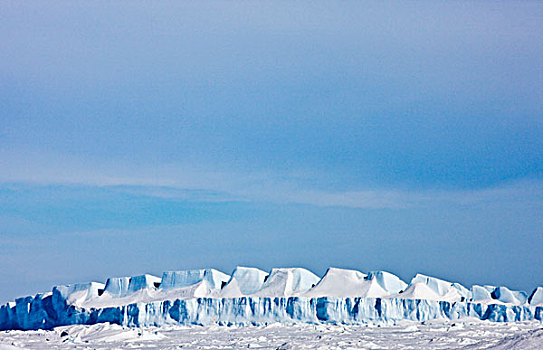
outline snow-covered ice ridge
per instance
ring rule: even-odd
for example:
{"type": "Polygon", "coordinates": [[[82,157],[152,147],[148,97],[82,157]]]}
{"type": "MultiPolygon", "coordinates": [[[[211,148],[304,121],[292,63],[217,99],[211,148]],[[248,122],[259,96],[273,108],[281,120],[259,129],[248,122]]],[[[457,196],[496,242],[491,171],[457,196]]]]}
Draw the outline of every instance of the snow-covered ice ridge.
{"type": "Polygon", "coordinates": [[[162,278],[149,275],[108,279],[105,284],[94,282],[54,287],[52,292],[19,298],[0,307],[0,330],[15,329],[50,329],[57,326],[77,324],[93,324],[106,322],[133,327],[179,324],[211,325],[289,323],[330,323],[335,324],[380,323],[392,323],[404,320],[420,321],[435,320],[453,320],[471,318],[501,322],[543,320],[543,287],[536,288],[531,294],[502,287],[473,285],[470,290],[459,284],[424,275],[418,274],[407,284],[393,274],[383,271],[364,273],[354,270],[330,268],[322,278],[303,268],[274,268],[269,273],[255,268],[237,267],[230,276],[213,269],[163,272],[162,278]]]}

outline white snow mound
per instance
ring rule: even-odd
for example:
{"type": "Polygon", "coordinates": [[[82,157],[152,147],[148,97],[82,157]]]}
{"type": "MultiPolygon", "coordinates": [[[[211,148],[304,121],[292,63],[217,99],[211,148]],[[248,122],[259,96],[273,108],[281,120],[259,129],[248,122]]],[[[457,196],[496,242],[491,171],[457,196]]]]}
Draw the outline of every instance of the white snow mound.
{"type": "Polygon", "coordinates": [[[336,268],[329,268],[326,273],[316,286],[303,294],[306,297],[322,297],[326,296],[339,297],[357,297],[362,296],[365,283],[365,279],[366,275],[360,271],[336,268]]]}
{"type": "Polygon", "coordinates": [[[257,268],[243,267],[236,267],[229,281],[222,289],[219,293],[220,297],[228,298],[241,297],[255,293],[261,289],[268,274],[268,273],[257,268]]]}
{"type": "Polygon", "coordinates": [[[308,270],[301,268],[274,268],[266,280],[261,290],[253,294],[254,296],[269,297],[285,297],[299,295],[307,291],[319,282],[320,278],[308,270]]]}
{"type": "Polygon", "coordinates": [[[384,271],[373,271],[368,273],[366,279],[370,280],[374,280],[389,294],[395,294],[400,292],[406,289],[408,285],[398,277],[391,273],[384,271]]]}

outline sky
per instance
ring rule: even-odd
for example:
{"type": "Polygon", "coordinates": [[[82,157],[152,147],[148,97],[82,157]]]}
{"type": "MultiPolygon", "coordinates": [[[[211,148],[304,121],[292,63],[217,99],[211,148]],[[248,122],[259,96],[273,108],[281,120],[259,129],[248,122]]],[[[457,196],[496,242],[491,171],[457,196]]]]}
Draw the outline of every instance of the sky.
{"type": "Polygon", "coordinates": [[[543,284],[543,2],[533,1],[216,1],[94,1],[7,1],[0,3],[0,302],[49,290],[55,285],[181,269],[213,267],[230,274],[235,266],[275,267],[302,266],[322,275],[330,265],[364,271],[387,270],[408,281],[418,272],[465,284],[492,284],[530,291],[543,284]]]}

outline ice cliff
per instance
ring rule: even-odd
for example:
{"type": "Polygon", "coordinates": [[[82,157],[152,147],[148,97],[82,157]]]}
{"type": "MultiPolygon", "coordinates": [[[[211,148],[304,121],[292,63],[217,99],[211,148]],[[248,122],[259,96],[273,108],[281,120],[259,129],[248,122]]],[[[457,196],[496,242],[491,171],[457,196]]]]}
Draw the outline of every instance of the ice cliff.
{"type": "Polygon", "coordinates": [[[543,320],[543,287],[538,287],[529,296],[524,292],[511,290],[502,286],[473,286],[470,290],[460,284],[418,274],[407,284],[393,274],[382,271],[364,273],[353,270],[330,268],[322,278],[303,268],[275,268],[269,273],[255,268],[237,267],[230,276],[213,269],[164,272],[161,278],[150,275],[110,278],[103,284],[95,282],[54,287],[51,292],[21,298],[0,307],[0,330],[13,329],[47,329],[62,325],[108,322],[128,326],[144,326],[174,324],[262,324],[276,322],[293,323],[297,322],[318,323],[392,323],[403,320],[423,321],[435,319],[461,319],[467,317],[499,322],[510,322],[530,320],[543,320]]]}

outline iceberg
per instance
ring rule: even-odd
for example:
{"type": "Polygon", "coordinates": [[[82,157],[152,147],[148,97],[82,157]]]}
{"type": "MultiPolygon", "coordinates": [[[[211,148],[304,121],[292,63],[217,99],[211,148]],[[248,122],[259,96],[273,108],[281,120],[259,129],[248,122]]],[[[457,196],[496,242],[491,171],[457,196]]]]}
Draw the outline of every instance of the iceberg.
{"type": "Polygon", "coordinates": [[[130,277],[118,277],[116,278],[108,278],[105,285],[104,294],[109,295],[112,297],[120,297],[121,295],[125,295],[128,291],[128,286],[130,281],[130,277]]]}
{"type": "Polygon", "coordinates": [[[380,271],[365,274],[356,270],[329,268],[322,279],[304,268],[273,268],[269,274],[256,268],[237,267],[230,276],[216,270],[210,269],[164,272],[161,278],[149,275],[108,279],[105,284],[93,282],[54,287],[51,292],[16,299],[0,307],[0,330],[19,329],[49,329],[63,325],[109,323],[132,327],[157,326],[178,324],[189,325],[253,325],[277,322],[290,323],[321,323],[344,324],[376,323],[391,324],[405,320],[415,321],[477,319],[498,322],[543,321],[543,287],[537,287],[528,298],[526,293],[501,287],[475,285],[469,290],[459,284],[424,275],[416,275],[408,285],[393,274],[380,271]]]}
{"type": "Polygon", "coordinates": [[[472,296],[471,300],[473,301],[477,301],[492,300],[492,296],[491,294],[495,287],[493,287],[489,290],[488,286],[486,287],[477,285],[473,285],[471,289],[472,296]]]}
{"type": "Polygon", "coordinates": [[[325,296],[338,297],[351,297],[362,296],[362,293],[366,275],[359,271],[334,268],[329,268],[321,280],[312,288],[303,294],[305,297],[321,297],[325,296]]]}
{"type": "Polygon", "coordinates": [[[161,279],[157,277],[148,274],[144,274],[139,276],[131,277],[129,283],[126,293],[126,295],[138,292],[139,291],[150,290],[154,290],[160,285],[161,279]]]}
{"type": "Polygon", "coordinates": [[[528,303],[531,305],[543,305],[543,287],[537,287],[531,294],[528,300],[528,303]]]}
{"type": "Polygon", "coordinates": [[[220,289],[230,278],[231,277],[215,269],[200,269],[196,270],[174,271],[164,272],[160,284],[160,288],[164,290],[188,287],[199,283],[205,280],[211,289],[220,289]]]}
{"type": "Polygon", "coordinates": [[[270,274],[264,283],[261,289],[252,295],[258,296],[279,297],[294,296],[307,291],[319,282],[320,278],[308,270],[301,268],[275,268],[271,270],[270,274]]]}
{"type": "Polygon", "coordinates": [[[485,286],[474,285],[471,290],[471,301],[474,301],[488,303],[498,303],[520,305],[525,305],[528,301],[528,295],[523,291],[515,291],[503,286],[498,287],[485,285],[485,286]]]}
{"type": "Polygon", "coordinates": [[[150,302],[169,299],[180,299],[197,298],[217,296],[221,289],[231,277],[217,270],[211,269],[202,269],[200,270],[172,271],[163,272],[162,278],[150,275],[142,275],[129,278],[128,288],[117,287],[127,284],[125,279],[115,279],[110,282],[115,293],[110,293],[106,290],[100,298],[88,299],[76,305],[87,308],[104,308],[123,305],[140,302],[150,302]]]}
{"type": "Polygon", "coordinates": [[[257,292],[262,289],[264,283],[268,276],[267,272],[255,268],[245,267],[236,267],[232,274],[231,278],[220,292],[220,297],[240,297],[256,293],[257,292]]]}
{"type": "Polygon", "coordinates": [[[442,299],[442,296],[433,289],[426,284],[421,282],[417,282],[415,283],[411,283],[406,290],[400,293],[391,295],[391,298],[404,299],[419,299],[436,301],[442,299]]]}
{"type": "Polygon", "coordinates": [[[520,304],[524,304],[528,298],[520,292],[516,291],[512,291],[506,287],[502,287],[495,288],[491,295],[493,299],[500,301],[504,303],[520,304]]]}
{"type": "Polygon", "coordinates": [[[88,301],[98,298],[98,297],[104,289],[104,284],[99,283],[95,282],[91,282],[87,283],[84,283],[65,286],[55,286],[53,289],[53,294],[58,294],[58,297],[65,300],[69,304],[81,304],[88,301]]]}
{"type": "Polygon", "coordinates": [[[397,277],[389,273],[380,271],[371,273],[367,275],[359,271],[335,268],[329,268],[321,280],[312,288],[302,295],[306,297],[352,297],[375,298],[385,297],[391,294],[390,290],[399,291],[407,285],[397,277]]]}
{"type": "Polygon", "coordinates": [[[471,299],[471,292],[465,287],[458,283],[454,283],[421,274],[418,274],[411,280],[410,285],[421,283],[425,285],[434,292],[438,296],[431,296],[437,300],[462,301],[471,299]]]}
{"type": "Polygon", "coordinates": [[[399,293],[407,288],[407,284],[398,277],[391,273],[384,271],[373,271],[368,273],[367,279],[371,280],[375,280],[387,293],[391,294],[395,294],[399,293]]]}
{"type": "Polygon", "coordinates": [[[163,300],[172,297],[188,299],[188,298],[217,296],[220,291],[227,283],[231,277],[215,269],[201,269],[197,270],[175,271],[164,272],[159,289],[154,295],[153,300],[163,300]]]}

